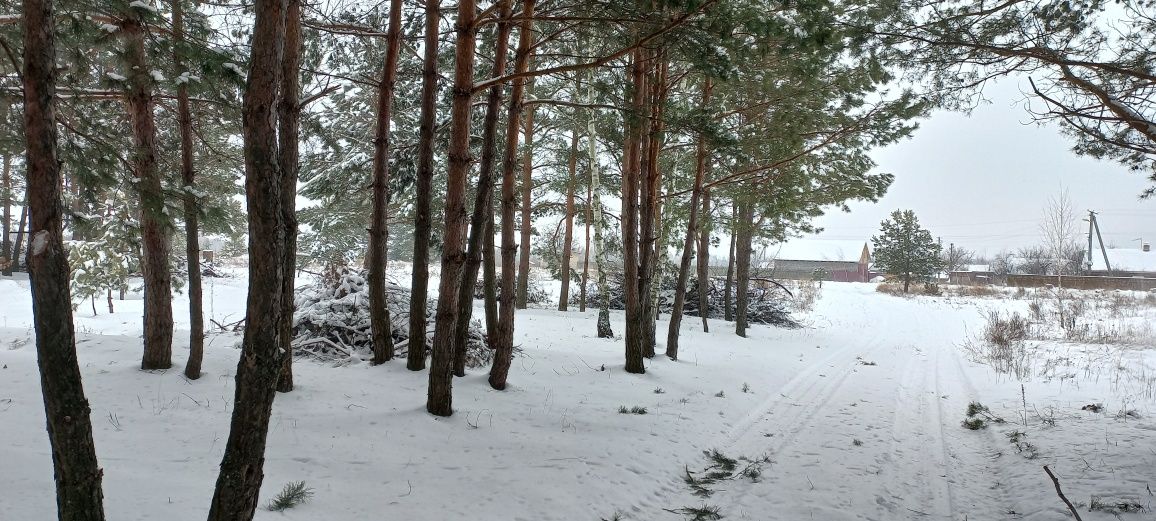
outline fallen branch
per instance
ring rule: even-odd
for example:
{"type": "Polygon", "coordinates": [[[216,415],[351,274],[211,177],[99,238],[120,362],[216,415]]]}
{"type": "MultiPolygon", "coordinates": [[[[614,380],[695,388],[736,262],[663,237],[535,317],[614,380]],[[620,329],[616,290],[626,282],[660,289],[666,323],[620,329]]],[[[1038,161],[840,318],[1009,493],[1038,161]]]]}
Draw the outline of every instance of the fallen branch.
{"type": "Polygon", "coordinates": [[[1077,521],[1082,521],[1082,519],[1074,505],[1068,500],[1062,491],[1061,486],[1058,480],[1047,465],[1044,465],[1043,468],[1053,483],[1055,487],[1058,496],[1066,505],[1071,513],[1077,521]]]}

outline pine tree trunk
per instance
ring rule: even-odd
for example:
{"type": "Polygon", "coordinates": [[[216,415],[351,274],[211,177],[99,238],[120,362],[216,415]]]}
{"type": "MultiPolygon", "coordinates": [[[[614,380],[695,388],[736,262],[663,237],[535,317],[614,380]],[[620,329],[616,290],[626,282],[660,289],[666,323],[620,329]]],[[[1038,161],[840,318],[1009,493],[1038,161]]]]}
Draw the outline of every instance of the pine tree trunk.
{"type": "Polygon", "coordinates": [[[125,94],[133,135],[133,167],[141,198],[141,220],[143,255],[141,264],[144,281],[144,349],[141,369],[166,369],[172,366],[171,348],[173,331],[171,272],[168,261],[170,245],[170,223],[164,213],[164,194],[157,159],[156,129],[153,112],[152,79],[145,49],[145,30],[140,8],[130,7],[122,23],[122,32],[125,36],[128,85],[125,94]]]}
{"type": "MultiPolygon", "coordinates": [[[[609,319],[610,297],[606,274],[606,264],[603,237],[603,224],[602,207],[600,194],[601,190],[599,166],[597,159],[597,145],[595,119],[594,113],[591,109],[588,120],[588,154],[590,158],[589,171],[590,200],[593,211],[594,241],[594,253],[597,275],[598,293],[600,297],[597,324],[597,337],[602,338],[613,338],[613,333],[609,319]]],[[[589,103],[594,103],[593,83],[589,89],[589,103]]]]}
{"type": "Polygon", "coordinates": [[[736,258],[735,292],[736,290],[735,309],[736,335],[743,337],[747,337],[746,331],[749,326],[748,319],[750,275],[750,266],[752,250],[753,232],[753,202],[745,201],[740,204],[739,221],[735,224],[738,228],[738,241],[736,258]]]}
{"type": "MultiPolygon", "coordinates": [[[[20,216],[17,226],[16,238],[13,244],[12,255],[12,269],[14,270],[20,267],[19,261],[21,258],[21,252],[23,248],[23,243],[26,227],[28,220],[28,201],[29,199],[27,186],[26,188],[20,216]]],[[[28,270],[27,263],[24,263],[24,269],[28,270]]]]}
{"type": "Polygon", "coordinates": [[[23,78],[24,110],[23,127],[26,146],[26,208],[31,207],[32,246],[26,258],[33,301],[33,313],[38,365],[52,456],[57,500],[57,519],[61,521],[101,521],[105,519],[102,502],[102,471],[98,465],[93,439],[89,405],[85,397],[76,352],[67,254],[63,246],[61,180],[58,158],[54,100],[55,96],[56,62],[53,5],[51,0],[25,0],[23,4],[23,78]]]}
{"type": "Polygon", "coordinates": [[[496,254],[493,205],[491,205],[487,217],[483,251],[483,288],[487,344],[492,346],[493,340],[497,335],[498,312],[497,293],[496,254]]]}
{"type": "Polygon", "coordinates": [[[12,195],[13,187],[11,179],[11,158],[6,153],[3,157],[2,176],[2,199],[3,209],[0,242],[0,258],[3,258],[3,264],[0,268],[0,275],[11,276],[16,254],[11,248],[11,236],[10,238],[12,195]]]}
{"type": "Polygon", "coordinates": [[[263,479],[264,455],[270,416],[278,381],[287,353],[280,350],[283,307],[286,239],[282,206],[284,180],[278,148],[277,116],[283,59],[282,46],[286,42],[286,0],[256,0],[249,75],[243,100],[242,116],[249,234],[249,287],[242,350],[236,373],[236,388],[229,435],[208,517],[208,521],[252,521],[263,479]]]}
{"type": "MultiPolygon", "coordinates": [[[[483,256],[483,249],[487,232],[492,237],[492,230],[487,224],[492,213],[494,183],[493,172],[497,131],[503,84],[496,84],[490,88],[487,97],[483,127],[482,150],[474,208],[471,216],[465,268],[459,289],[457,320],[454,343],[454,375],[465,376],[468,331],[473,312],[474,290],[483,256]]],[[[505,75],[511,23],[507,21],[500,21],[495,34],[494,60],[490,78],[498,78],[505,75]]],[[[499,0],[499,19],[504,20],[510,17],[512,0],[499,0]]]]}
{"type": "MultiPolygon", "coordinates": [[[[495,353],[488,380],[491,387],[497,390],[505,390],[507,383],[509,370],[512,362],[515,300],[515,259],[518,249],[514,236],[516,204],[515,179],[517,167],[517,156],[518,134],[521,127],[523,112],[523,99],[527,83],[526,78],[515,78],[513,82],[508,108],[505,147],[502,164],[501,206],[502,210],[502,267],[497,332],[494,344],[495,353]]],[[[514,72],[520,74],[528,71],[531,57],[532,27],[536,0],[523,0],[522,20],[519,26],[519,41],[515,56],[514,72]]],[[[529,191],[529,184],[525,184],[525,190],[529,191]]],[[[528,220],[523,220],[523,225],[528,225],[528,220]]],[[[528,243],[524,243],[522,247],[528,247],[528,243]]]]}
{"type": "Polygon", "coordinates": [[[587,182],[587,192],[584,216],[585,226],[584,234],[583,261],[583,267],[580,280],[579,311],[584,313],[586,309],[587,290],[589,279],[590,251],[591,245],[592,193],[593,187],[587,182]]]}
{"type": "Polygon", "coordinates": [[[470,134],[472,110],[472,95],[476,39],[476,0],[459,0],[455,25],[456,40],[455,49],[455,70],[451,108],[450,135],[444,220],[445,224],[441,263],[441,274],[436,315],[429,380],[427,411],[437,416],[450,416],[452,412],[452,391],[455,333],[458,318],[459,286],[462,280],[466,254],[465,250],[466,212],[465,200],[469,170],[472,159],[470,153],[470,134]]]}
{"type": "Polygon", "coordinates": [[[657,308],[655,304],[655,291],[660,283],[655,277],[658,273],[657,266],[660,261],[659,231],[661,222],[659,201],[660,183],[659,155],[662,144],[663,114],[666,63],[661,51],[651,50],[647,59],[648,75],[653,73],[653,78],[649,79],[643,116],[650,124],[643,137],[641,170],[643,177],[640,193],[640,284],[642,333],[642,349],[645,357],[652,358],[655,354],[656,339],[655,322],[657,318],[657,308]]]}
{"type": "MultiPolygon", "coordinates": [[[[672,360],[678,360],[678,350],[679,330],[685,302],[686,289],[689,279],[690,266],[694,250],[696,233],[701,229],[698,223],[698,209],[707,167],[708,154],[705,136],[700,133],[697,144],[695,177],[688,209],[689,214],[677,280],[674,290],[674,297],[668,332],[665,354],[672,360]]],[[[709,78],[704,81],[702,105],[706,106],[710,100],[712,86],[709,78]]],[[[704,313],[704,309],[700,308],[700,313],[704,313]]]]}
{"type": "Polygon", "coordinates": [[[279,101],[277,106],[278,128],[278,159],[281,172],[281,211],[285,234],[282,264],[282,289],[279,331],[279,345],[284,354],[276,391],[289,392],[294,389],[292,334],[293,323],[297,236],[298,226],[295,209],[296,201],[296,190],[299,168],[300,86],[300,68],[302,48],[301,0],[285,0],[285,33],[282,52],[279,101]]]}
{"type": "Polygon", "coordinates": [[[401,0],[391,0],[390,5],[386,55],[378,94],[376,133],[374,141],[373,184],[373,209],[369,248],[370,252],[369,280],[371,332],[373,347],[373,364],[381,364],[392,359],[394,354],[391,320],[386,293],[387,242],[388,238],[387,225],[389,194],[390,126],[401,39],[401,0]]]}
{"type": "Polygon", "coordinates": [[[572,133],[568,166],[568,174],[565,210],[565,226],[560,272],[562,280],[558,307],[558,311],[568,311],[568,306],[570,284],[571,260],[573,244],[573,224],[575,213],[575,191],[577,183],[578,132],[576,127],[572,133]]]}
{"type": "Polygon", "coordinates": [[[710,285],[710,228],[709,223],[711,208],[711,200],[709,188],[704,188],[701,195],[702,201],[702,209],[699,217],[697,255],[697,277],[699,306],[699,314],[702,322],[704,334],[709,332],[710,301],[709,297],[710,285]]]}
{"type": "MultiPolygon", "coordinates": [[[[518,265],[516,303],[517,309],[526,309],[528,305],[528,292],[530,269],[532,222],[531,216],[533,183],[532,176],[533,165],[532,161],[534,117],[534,110],[532,106],[526,113],[522,115],[524,139],[524,146],[522,164],[522,173],[520,247],[518,265]]],[[[529,90],[531,84],[527,83],[526,89],[529,90]]]]}
{"type": "MultiPolygon", "coordinates": [[[[190,323],[189,354],[184,373],[191,381],[201,377],[204,337],[202,286],[198,223],[199,217],[195,173],[193,166],[192,120],[187,81],[178,83],[178,122],[181,152],[181,176],[184,187],[183,202],[185,225],[186,259],[188,270],[188,288],[190,323]]],[[[183,0],[171,0],[173,37],[178,49],[184,45],[183,0]]],[[[182,50],[174,50],[173,57],[174,70],[184,74],[182,50]]],[[[112,297],[109,289],[108,298],[109,313],[113,313],[112,297]]]]}
{"type": "Polygon", "coordinates": [[[628,115],[626,123],[626,141],[624,147],[622,183],[622,222],[625,306],[626,323],[625,328],[625,368],[628,373],[645,374],[642,326],[644,319],[642,314],[639,260],[639,187],[642,170],[641,165],[643,126],[646,103],[646,74],[644,52],[640,49],[633,52],[629,95],[635,116],[628,115]]]}
{"type": "Polygon", "coordinates": [[[734,301],[733,297],[734,289],[734,275],[736,248],[737,227],[738,217],[738,206],[732,201],[732,216],[730,226],[730,235],[728,253],[728,260],[725,284],[724,289],[724,320],[729,322],[734,321],[734,301]]]}
{"type": "Polygon", "coordinates": [[[439,77],[437,71],[440,12],[440,0],[425,0],[425,24],[417,173],[415,180],[413,261],[411,283],[407,369],[417,371],[425,368],[428,288],[431,229],[432,182],[434,173],[434,129],[436,122],[436,106],[439,77]]]}

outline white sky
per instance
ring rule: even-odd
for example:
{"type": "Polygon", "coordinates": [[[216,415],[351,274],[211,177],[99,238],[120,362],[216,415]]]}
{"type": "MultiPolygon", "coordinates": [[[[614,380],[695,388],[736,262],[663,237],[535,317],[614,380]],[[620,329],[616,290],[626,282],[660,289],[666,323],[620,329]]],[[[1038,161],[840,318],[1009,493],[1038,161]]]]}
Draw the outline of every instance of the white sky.
{"type": "MultiPolygon", "coordinates": [[[[985,93],[990,102],[979,106],[969,115],[939,111],[923,122],[912,138],[874,153],[879,170],[895,174],[895,182],[879,203],[854,203],[850,214],[839,212],[825,216],[816,222],[825,229],[817,238],[869,240],[878,230],[879,222],[896,209],[913,209],[924,227],[942,238],[945,248],[950,241],[983,254],[1039,243],[1039,224],[1048,199],[1066,188],[1078,214],[1084,219],[1088,210],[1096,210],[1106,245],[1139,246],[1138,238],[1156,243],[1156,200],[1142,201],[1137,197],[1149,184],[1144,173],[1132,172],[1117,164],[1079,156],[1070,151],[1071,143],[1054,125],[1040,126],[1032,122],[1026,108],[1026,80],[1009,79],[992,86],[985,93]]],[[[1080,221],[1081,234],[1086,234],[1087,224],[1080,221]]]]}

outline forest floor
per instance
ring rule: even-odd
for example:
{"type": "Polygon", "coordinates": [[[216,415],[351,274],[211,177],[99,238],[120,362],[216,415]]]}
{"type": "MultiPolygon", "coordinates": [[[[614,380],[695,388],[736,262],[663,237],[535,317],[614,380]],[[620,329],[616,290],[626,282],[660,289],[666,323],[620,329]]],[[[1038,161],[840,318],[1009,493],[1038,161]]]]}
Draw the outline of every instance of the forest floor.
{"type": "MultiPolygon", "coordinates": [[[[896,297],[876,292],[874,284],[826,283],[802,330],[753,327],[749,338],[736,337],[732,324],[712,320],[707,334],[696,317],[684,321],[680,362],[655,357],[641,376],[622,372],[622,341],[595,338],[595,312],[530,310],[517,314],[516,341],[521,348],[506,392],[491,391],[482,368],[455,382],[454,416],[440,419],[424,413],[427,373],[407,371],[401,361],[378,367],[299,360],[295,367],[297,389],[275,401],[266,459],[262,505],[290,481],[304,481],[315,493],[308,503],[280,514],[259,509],[257,519],[349,521],[371,519],[593,520],[719,519],[784,520],[1056,520],[1070,517],[1042,467],[1049,464],[1084,519],[1153,519],[1151,486],[1156,480],[1156,357],[1150,335],[1115,336],[1116,343],[1032,339],[1021,343],[1013,358],[1000,358],[981,345],[990,310],[1028,312],[1035,295],[896,297]],[[978,431],[961,426],[973,401],[987,406],[978,431]]],[[[140,296],[93,317],[87,302],[77,311],[78,349],[104,481],[109,520],[203,520],[227,437],[239,336],[222,332],[209,335],[202,379],[188,382],[181,374],[187,311],[180,296],[174,300],[178,326],[172,371],[140,372],[140,296]]],[[[34,521],[55,519],[52,468],[40,395],[27,280],[0,280],[0,519],[34,521]]],[[[245,278],[206,279],[206,313],[220,324],[234,322],[244,314],[245,278]]],[[[1138,307],[1127,313],[1093,306],[1087,320],[1111,321],[1126,313],[1132,322],[1152,320],[1153,308],[1138,307]]],[[[622,313],[611,313],[615,333],[623,332],[622,313]]]]}

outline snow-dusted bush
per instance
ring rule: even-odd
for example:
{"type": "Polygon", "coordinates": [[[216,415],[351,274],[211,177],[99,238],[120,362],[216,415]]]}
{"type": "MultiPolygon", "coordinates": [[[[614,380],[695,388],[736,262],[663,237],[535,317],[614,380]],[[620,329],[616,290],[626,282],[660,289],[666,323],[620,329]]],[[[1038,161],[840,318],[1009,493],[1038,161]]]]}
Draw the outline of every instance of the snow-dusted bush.
{"type": "MultiPolygon", "coordinates": [[[[367,277],[364,270],[342,267],[334,270],[318,280],[315,284],[298,289],[295,298],[296,311],[294,315],[293,344],[296,353],[336,360],[369,358],[372,354],[372,344],[367,277]]],[[[410,290],[393,284],[387,284],[387,305],[390,311],[391,332],[397,356],[405,357],[409,344],[409,312],[410,290]]],[[[493,351],[488,347],[482,328],[476,320],[470,324],[467,346],[467,366],[478,367],[487,365],[492,361],[493,351]]],[[[433,313],[437,304],[432,300],[427,307],[427,329],[423,334],[431,336],[433,313]]]]}
{"type": "MultiPolygon", "coordinates": [[[[545,288],[537,277],[532,276],[528,278],[527,287],[527,303],[532,306],[550,304],[554,302],[550,294],[545,288]]],[[[474,287],[474,299],[484,299],[484,281],[479,271],[479,275],[474,287]]],[[[496,282],[495,294],[496,298],[500,299],[501,293],[500,280],[496,282]]]]}
{"type": "MultiPolygon", "coordinates": [[[[753,285],[749,288],[748,319],[749,324],[762,324],[788,328],[797,328],[802,326],[791,316],[792,297],[782,288],[775,286],[768,288],[753,285]]],[[[724,319],[725,280],[710,279],[708,298],[709,306],[708,318],[724,319]]],[[[620,273],[609,277],[608,284],[611,309],[621,310],[625,308],[624,278],[620,273]]],[[[666,277],[658,295],[658,310],[660,314],[669,314],[673,308],[675,277],[666,277]]],[[[698,285],[694,278],[688,282],[683,312],[686,316],[699,316],[698,285]]],[[[600,304],[601,298],[596,284],[589,284],[587,291],[587,307],[597,308],[600,304]]],[[[734,305],[735,293],[732,289],[732,306],[734,305]]]]}

